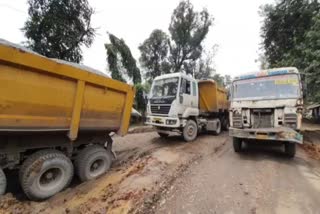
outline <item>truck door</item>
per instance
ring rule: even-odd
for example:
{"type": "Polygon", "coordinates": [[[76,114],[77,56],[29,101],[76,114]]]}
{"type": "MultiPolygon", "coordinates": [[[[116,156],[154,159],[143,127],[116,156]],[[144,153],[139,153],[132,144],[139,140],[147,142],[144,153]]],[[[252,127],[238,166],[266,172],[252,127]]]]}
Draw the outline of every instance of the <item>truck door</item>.
{"type": "Polygon", "coordinates": [[[191,106],[194,108],[198,108],[199,106],[198,89],[198,85],[196,81],[192,81],[192,97],[191,106]]]}
{"type": "Polygon", "coordinates": [[[180,99],[180,103],[182,101],[182,103],[181,103],[184,107],[184,110],[187,107],[192,107],[193,105],[193,98],[191,90],[192,90],[191,85],[191,81],[187,80],[184,78],[181,79],[180,97],[182,97],[182,99],[180,99]]]}

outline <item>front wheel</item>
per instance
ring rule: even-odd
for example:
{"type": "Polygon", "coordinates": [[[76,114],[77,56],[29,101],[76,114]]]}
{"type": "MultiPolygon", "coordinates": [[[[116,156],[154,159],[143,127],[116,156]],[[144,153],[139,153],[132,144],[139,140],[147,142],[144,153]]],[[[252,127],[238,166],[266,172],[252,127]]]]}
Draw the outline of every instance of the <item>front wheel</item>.
{"type": "Polygon", "coordinates": [[[229,121],[225,116],[222,120],[222,129],[226,131],[230,130],[229,129],[229,121]]]}
{"type": "Polygon", "coordinates": [[[242,140],[239,138],[233,137],[233,145],[234,151],[238,153],[241,152],[242,148],[242,140]]]}
{"type": "Polygon", "coordinates": [[[198,132],[198,127],[195,121],[193,120],[188,120],[184,128],[183,127],[183,132],[182,134],[185,141],[188,142],[195,140],[197,136],[198,132]]]}
{"type": "Polygon", "coordinates": [[[296,152],[296,145],[297,144],[288,142],[286,143],[285,144],[285,151],[286,155],[290,158],[293,158],[295,156],[296,152]]]}

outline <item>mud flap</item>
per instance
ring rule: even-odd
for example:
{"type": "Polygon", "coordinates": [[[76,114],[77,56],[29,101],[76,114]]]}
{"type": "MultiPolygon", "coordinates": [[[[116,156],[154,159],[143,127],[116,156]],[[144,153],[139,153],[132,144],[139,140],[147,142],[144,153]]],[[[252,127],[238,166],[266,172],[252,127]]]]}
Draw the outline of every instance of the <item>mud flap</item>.
{"type": "Polygon", "coordinates": [[[112,149],[113,140],[111,136],[110,135],[114,136],[113,135],[111,132],[111,134],[107,136],[107,140],[105,141],[107,141],[105,146],[108,152],[109,151],[111,153],[112,157],[112,161],[116,160],[117,156],[116,158],[116,154],[112,149]]]}

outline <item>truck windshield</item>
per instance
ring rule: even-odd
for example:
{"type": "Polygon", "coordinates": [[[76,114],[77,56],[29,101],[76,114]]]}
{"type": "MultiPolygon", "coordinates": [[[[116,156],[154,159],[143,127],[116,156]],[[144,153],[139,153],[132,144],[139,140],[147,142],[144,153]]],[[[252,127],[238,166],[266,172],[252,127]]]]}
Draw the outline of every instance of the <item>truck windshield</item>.
{"type": "Polygon", "coordinates": [[[233,84],[233,99],[238,100],[245,100],[268,99],[281,99],[300,98],[300,88],[299,79],[297,74],[289,74],[287,75],[275,76],[263,77],[252,79],[243,80],[235,81],[233,84]]]}
{"type": "Polygon", "coordinates": [[[174,97],[176,96],[178,87],[179,79],[180,78],[176,77],[174,78],[168,78],[159,80],[155,80],[153,84],[151,96],[152,98],[157,97],[174,97]]]}

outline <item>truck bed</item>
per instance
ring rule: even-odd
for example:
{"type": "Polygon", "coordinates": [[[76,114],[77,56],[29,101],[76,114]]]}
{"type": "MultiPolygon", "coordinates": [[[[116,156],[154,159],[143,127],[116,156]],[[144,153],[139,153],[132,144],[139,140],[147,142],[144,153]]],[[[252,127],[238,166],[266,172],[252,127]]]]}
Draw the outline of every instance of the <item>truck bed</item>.
{"type": "Polygon", "coordinates": [[[0,40],[0,132],[39,131],[50,131],[64,130],[69,131],[69,138],[75,139],[79,130],[105,130],[106,132],[115,131],[122,135],[126,134],[129,124],[131,110],[135,91],[133,87],[124,83],[112,79],[103,73],[95,70],[88,67],[60,60],[50,59],[4,40],[0,40]]]}

